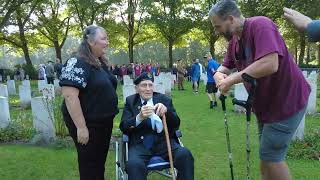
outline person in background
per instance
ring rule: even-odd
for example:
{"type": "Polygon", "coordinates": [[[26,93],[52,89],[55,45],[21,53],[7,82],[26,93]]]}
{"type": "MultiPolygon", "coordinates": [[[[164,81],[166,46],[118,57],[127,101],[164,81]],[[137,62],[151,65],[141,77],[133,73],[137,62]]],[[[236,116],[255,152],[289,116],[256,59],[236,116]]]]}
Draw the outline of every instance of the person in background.
{"type": "Polygon", "coordinates": [[[133,63],[131,63],[128,65],[127,72],[127,73],[130,77],[132,80],[134,78],[133,73],[133,63]]]}
{"type": "Polygon", "coordinates": [[[56,78],[59,79],[60,79],[62,67],[63,67],[61,60],[58,58],[56,58],[56,62],[54,66],[54,70],[56,74],[56,78]]]}
{"type": "Polygon", "coordinates": [[[108,69],[109,63],[105,56],[105,50],[108,46],[108,37],[106,32],[101,26],[89,25],[84,31],[81,44],[76,55],[66,61],[63,67],[59,84],[62,88],[62,94],[64,98],[61,108],[63,118],[68,129],[69,133],[73,140],[77,150],[79,171],[80,175],[80,180],[105,180],[105,163],[107,158],[110,140],[112,132],[114,118],[118,113],[118,98],[116,93],[117,81],[115,77],[108,69]]]}
{"type": "Polygon", "coordinates": [[[20,79],[21,81],[25,80],[25,70],[21,67],[19,68],[20,74],[20,79]]]}
{"type": "Polygon", "coordinates": [[[159,76],[161,71],[161,65],[158,63],[156,63],[156,65],[157,71],[156,76],[159,76]]]}
{"type": "Polygon", "coordinates": [[[207,71],[207,77],[206,92],[210,102],[210,106],[211,110],[212,108],[217,106],[216,94],[218,89],[214,80],[213,75],[217,69],[218,69],[219,65],[212,57],[211,53],[208,53],[203,57],[206,58],[208,62],[207,71]]]}
{"type": "Polygon", "coordinates": [[[41,63],[38,67],[38,79],[40,80],[44,80],[45,78],[45,71],[43,63],[42,65],[41,63]]]}
{"type": "Polygon", "coordinates": [[[198,84],[200,79],[200,75],[201,71],[200,70],[199,59],[194,59],[193,62],[194,62],[192,66],[192,77],[193,87],[194,93],[198,94],[198,90],[199,84],[198,84]]]}
{"type": "Polygon", "coordinates": [[[55,77],[54,72],[53,62],[52,61],[48,61],[46,68],[45,66],[45,71],[47,79],[47,83],[50,84],[54,84],[54,75],[55,77]]]}
{"type": "Polygon", "coordinates": [[[127,68],[125,64],[123,64],[120,69],[120,79],[122,80],[120,80],[123,85],[123,78],[126,74],[127,76],[127,68]]]}
{"type": "Polygon", "coordinates": [[[142,71],[141,65],[137,63],[136,64],[134,67],[135,74],[135,78],[136,78],[141,75],[142,71]]]}
{"type": "Polygon", "coordinates": [[[186,71],[184,67],[184,65],[181,59],[178,59],[177,62],[177,74],[178,86],[178,90],[185,90],[184,87],[184,79],[186,71]]]}

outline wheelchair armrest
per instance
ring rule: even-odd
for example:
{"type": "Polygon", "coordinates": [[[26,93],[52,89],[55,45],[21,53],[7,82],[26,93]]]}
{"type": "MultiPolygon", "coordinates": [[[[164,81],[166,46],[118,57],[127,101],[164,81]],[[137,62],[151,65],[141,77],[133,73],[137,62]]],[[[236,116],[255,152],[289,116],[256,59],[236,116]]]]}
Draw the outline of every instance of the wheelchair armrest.
{"type": "Polygon", "coordinates": [[[181,138],[182,137],[182,133],[181,130],[177,130],[176,129],[175,134],[177,138],[181,138]]]}
{"type": "Polygon", "coordinates": [[[122,138],[123,142],[128,143],[129,141],[129,136],[125,134],[123,134],[122,138]]]}

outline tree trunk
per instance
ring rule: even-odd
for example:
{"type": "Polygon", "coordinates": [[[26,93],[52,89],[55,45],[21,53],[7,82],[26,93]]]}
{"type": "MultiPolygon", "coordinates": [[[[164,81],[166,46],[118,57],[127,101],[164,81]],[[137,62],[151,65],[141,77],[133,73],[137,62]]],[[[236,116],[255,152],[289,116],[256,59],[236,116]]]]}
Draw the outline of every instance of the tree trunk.
{"type": "Polygon", "coordinates": [[[305,35],[304,33],[300,33],[300,48],[299,61],[299,65],[302,65],[303,63],[305,52],[305,47],[306,43],[305,39],[305,35]]]}
{"type": "Polygon", "coordinates": [[[29,54],[28,43],[26,37],[25,38],[24,26],[22,22],[22,20],[19,13],[18,15],[17,13],[17,18],[19,30],[19,35],[22,47],[21,45],[21,47],[23,51],[25,59],[27,65],[32,65],[31,59],[29,54]]]}
{"type": "Polygon", "coordinates": [[[307,53],[306,64],[308,65],[310,61],[310,43],[308,43],[307,48],[307,53]]]}
{"type": "Polygon", "coordinates": [[[173,45],[173,41],[169,41],[169,68],[172,68],[173,66],[173,51],[172,53],[173,45]]]}
{"type": "Polygon", "coordinates": [[[210,48],[210,52],[213,57],[215,57],[215,43],[216,41],[214,35],[214,30],[211,24],[211,22],[209,28],[210,26],[210,37],[209,42],[210,48]]]}
{"type": "Polygon", "coordinates": [[[129,62],[132,63],[133,63],[133,51],[134,43],[133,32],[133,28],[132,31],[130,29],[128,35],[129,35],[128,40],[128,48],[129,62]]]}
{"type": "Polygon", "coordinates": [[[128,45],[129,61],[131,63],[133,63],[133,55],[134,39],[134,23],[135,21],[134,16],[134,12],[133,10],[135,9],[133,0],[129,0],[128,3],[128,10],[129,8],[128,17],[128,45]]]}
{"type": "Polygon", "coordinates": [[[57,41],[52,42],[54,43],[54,46],[56,54],[56,58],[60,58],[58,59],[62,60],[62,53],[61,49],[59,45],[59,42],[57,41]]]}

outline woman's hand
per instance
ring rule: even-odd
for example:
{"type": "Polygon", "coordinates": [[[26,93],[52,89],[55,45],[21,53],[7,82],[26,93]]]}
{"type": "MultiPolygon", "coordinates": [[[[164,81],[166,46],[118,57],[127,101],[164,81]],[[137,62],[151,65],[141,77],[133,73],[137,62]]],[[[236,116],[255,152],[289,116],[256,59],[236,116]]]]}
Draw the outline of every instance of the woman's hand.
{"type": "Polygon", "coordinates": [[[81,145],[86,145],[88,143],[89,139],[89,131],[87,127],[82,127],[84,128],[77,128],[77,137],[78,143],[83,144],[81,145]]]}

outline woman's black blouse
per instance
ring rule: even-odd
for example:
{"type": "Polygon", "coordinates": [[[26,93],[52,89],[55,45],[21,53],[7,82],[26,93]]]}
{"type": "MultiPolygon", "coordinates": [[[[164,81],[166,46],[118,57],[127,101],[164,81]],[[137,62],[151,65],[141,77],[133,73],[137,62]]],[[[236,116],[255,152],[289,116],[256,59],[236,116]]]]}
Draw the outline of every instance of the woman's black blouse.
{"type": "MultiPolygon", "coordinates": [[[[59,85],[62,86],[71,86],[79,89],[79,98],[84,117],[86,121],[87,125],[91,123],[93,124],[106,123],[105,120],[115,116],[119,112],[118,107],[118,98],[116,92],[117,85],[117,81],[114,75],[110,72],[106,66],[99,68],[94,67],[80,58],[74,58],[69,59],[64,65],[62,69],[59,85]]],[[[66,105],[64,100],[62,106],[62,111],[64,115],[69,115],[66,105]]]]}

